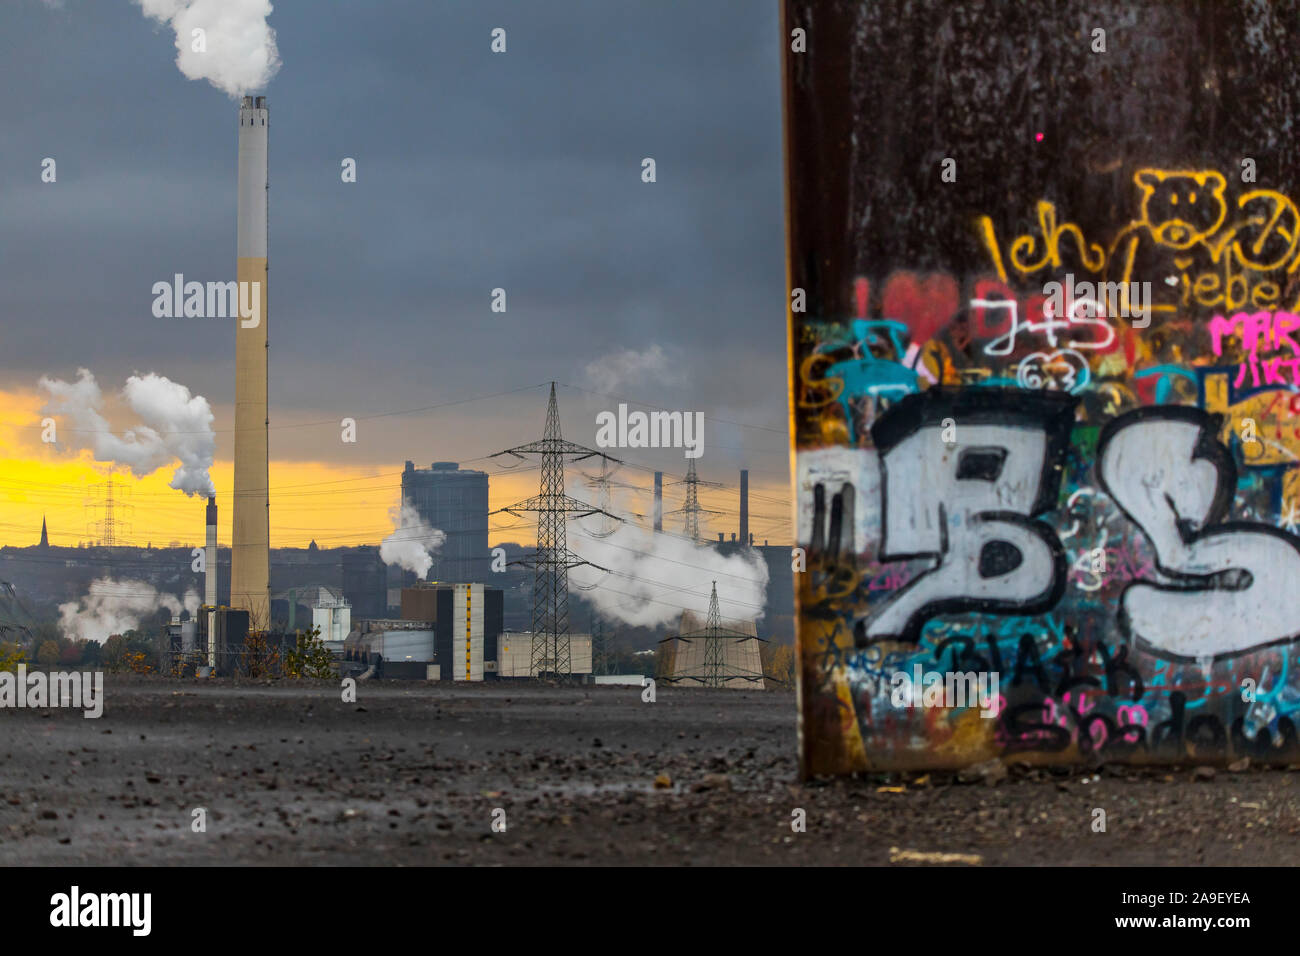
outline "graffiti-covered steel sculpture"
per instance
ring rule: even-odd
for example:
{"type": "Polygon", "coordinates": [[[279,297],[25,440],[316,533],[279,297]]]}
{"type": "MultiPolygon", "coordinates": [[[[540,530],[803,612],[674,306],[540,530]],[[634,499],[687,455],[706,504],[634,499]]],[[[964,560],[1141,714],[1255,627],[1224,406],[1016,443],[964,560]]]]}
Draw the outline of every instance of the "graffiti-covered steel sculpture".
{"type": "Polygon", "coordinates": [[[792,403],[796,451],[801,743],[805,775],[885,768],[954,767],[998,757],[1033,762],[1300,760],[1300,211],[1292,130],[1300,102],[1300,76],[1284,64],[1300,37],[1298,4],[1149,5],[1135,11],[1096,5],[787,0],[784,12],[792,403]]]}

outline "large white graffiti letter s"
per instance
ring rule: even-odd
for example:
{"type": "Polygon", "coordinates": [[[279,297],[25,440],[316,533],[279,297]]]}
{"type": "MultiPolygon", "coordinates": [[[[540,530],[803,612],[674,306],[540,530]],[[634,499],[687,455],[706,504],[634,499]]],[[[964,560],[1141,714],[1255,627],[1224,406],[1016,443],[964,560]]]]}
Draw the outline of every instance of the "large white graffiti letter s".
{"type": "Polygon", "coordinates": [[[1159,406],[1133,410],[1109,422],[1100,435],[1097,471],[1100,485],[1130,519],[1146,533],[1156,550],[1160,582],[1138,581],[1128,585],[1120,600],[1119,624],[1124,633],[1164,658],[1183,660],[1230,657],[1298,636],[1300,627],[1300,540],[1268,525],[1249,522],[1223,522],[1236,490],[1236,468],[1227,450],[1217,439],[1219,417],[1193,407],[1159,406]]]}
{"type": "Polygon", "coordinates": [[[1017,389],[936,387],[896,402],[872,427],[872,438],[880,454],[882,477],[882,561],[928,558],[935,562],[855,626],[859,645],[886,639],[917,641],[927,620],[939,614],[968,610],[992,613],[1037,614],[1057,604],[1066,583],[1066,564],[1060,540],[1048,526],[1033,517],[1056,506],[1061,461],[1067,447],[1076,400],[1061,392],[1027,392],[1017,389]],[[956,443],[943,442],[943,421],[950,418],[955,422],[956,443]]]}

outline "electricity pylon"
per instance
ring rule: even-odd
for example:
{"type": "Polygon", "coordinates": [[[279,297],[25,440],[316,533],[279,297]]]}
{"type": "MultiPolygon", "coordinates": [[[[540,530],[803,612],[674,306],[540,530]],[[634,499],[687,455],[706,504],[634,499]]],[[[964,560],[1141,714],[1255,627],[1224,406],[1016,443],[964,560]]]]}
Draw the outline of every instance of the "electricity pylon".
{"type": "MultiPolygon", "coordinates": [[[[606,511],[612,507],[612,499],[611,486],[630,487],[624,483],[613,481],[614,469],[609,468],[609,459],[602,457],[602,467],[600,472],[595,474],[582,472],[587,479],[586,485],[597,492],[597,507],[606,511]]],[[[607,516],[601,518],[599,531],[587,532],[591,537],[600,538],[606,538],[613,534],[618,528],[616,521],[607,516]]]]}
{"type": "Polygon", "coordinates": [[[129,499],[130,489],[114,482],[112,469],[110,468],[106,482],[89,485],[85,506],[87,512],[102,511],[104,517],[100,520],[88,522],[88,532],[105,547],[114,547],[125,542],[130,533],[130,524],[122,518],[123,514],[129,516],[133,509],[124,499],[129,499]]]}
{"type": "Polygon", "coordinates": [[[537,516],[537,548],[534,556],[512,563],[535,569],[534,582],[531,669],[540,677],[549,674],[566,680],[572,673],[569,627],[568,592],[568,570],[585,564],[608,571],[585,560],[567,548],[566,523],[570,517],[585,517],[598,514],[621,520],[615,515],[566,495],[564,483],[565,462],[597,457],[621,464],[603,453],[562,439],[555,388],[552,381],[543,439],[505,450],[492,456],[511,455],[522,460],[528,455],[540,455],[541,471],[539,495],[496,511],[520,517],[522,512],[535,512],[537,516]]]}
{"type": "Polygon", "coordinates": [[[700,539],[700,516],[705,515],[716,515],[722,512],[701,508],[698,497],[699,486],[712,487],[721,487],[719,483],[702,481],[697,476],[694,458],[690,459],[687,474],[684,480],[672,484],[685,484],[686,488],[684,507],[668,513],[672,515],[683,515],[683,534],[694,542],[700,539]]]}
{"type": "Polygon", "coordinates": [[[609,674],[610,647],[615,634],[611,634],[606,631],[604,619],[597,610],[592,616],[593,674],[609,674]]]}

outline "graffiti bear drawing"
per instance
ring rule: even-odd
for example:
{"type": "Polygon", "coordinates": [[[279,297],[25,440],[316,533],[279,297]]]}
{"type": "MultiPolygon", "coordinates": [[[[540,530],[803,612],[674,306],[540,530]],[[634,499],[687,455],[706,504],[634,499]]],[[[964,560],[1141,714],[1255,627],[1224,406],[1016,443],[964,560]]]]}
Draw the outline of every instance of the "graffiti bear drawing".
{"type": "Polygon", "coordinates": [[[1216,171],[1183,172],[1164,170],[1142,170],[1134,175],[1134,181],[1142,190],[1140,222],[1158,244],[1173,250],[1185,251],[1206,240],[1216,232],[1226,217],[1227,209],[1224,193],[1226,184],[1223,176],[1216,171]]]}
{"type": "MultiPolygon", "coordinates": [[[[1143,169],[1134,174],[1134,182],[1140,189],[1140,218],[1121,231],[1112,244],[1108,259],[1107,275],[1110,280],[1122,283],[1122,290],[1127,290],[1129,282],[1150,282],[1153,309],[1157,314],[1174,312],[1183,302],[1186,286],[1183,276],[1212,270],[1220,257],[1214,237],[1226,219],[1228,206],[1224,196],[1226,184],[1223,176],[1214,170],[1186,171],[1143,169]]],[[[1120,302],[1120,314],[1128,314],[1127,303],[1120,302]]]]}

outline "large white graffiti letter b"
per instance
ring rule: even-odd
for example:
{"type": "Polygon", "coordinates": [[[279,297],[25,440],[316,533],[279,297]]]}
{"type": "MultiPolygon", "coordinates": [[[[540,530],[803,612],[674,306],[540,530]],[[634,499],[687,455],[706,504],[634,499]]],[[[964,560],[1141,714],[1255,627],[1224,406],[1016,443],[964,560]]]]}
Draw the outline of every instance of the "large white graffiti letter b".
{"type": "Polygon", "coordinates": [[[1298,636],[1300,623],[1300,541],[1272,526],[1249,522],[1223,522],[1236,490],[1236,468],[1226,448],[1216,440],[1220,419],[1195,407],[1157,406],[1130,411],[1107,424],[1099,438],[1098,481],[1109,496],[1145,532],[1156,550],[1160,582],[1138,581],[1128,585],[1120,600],[1120,629],[1153,652],[1170,659],[1192,660],[1229,657],[1298,636]]]}
{"type": "Polygon", "coordinates": [[[1076,402],[1069,394],[980,387],[961,389],[935,387],[895,403],[872,427],[872,438],[881,458],[883,531],[879,555],[882,561],[928,558],[935,561],[855,627],[859,645],[886,639],[917,641],[926,622],[936,615],[966,610],[993,613],[1036,614],[1051,608],[1060,599],[1067,576],[1061,543],[1051,528],[1034,517],[1056,506],[1061,463],[1068,441],[1076,402]],[[956,443],[943,441],[944,419],[955,422],[956,443]]]}

